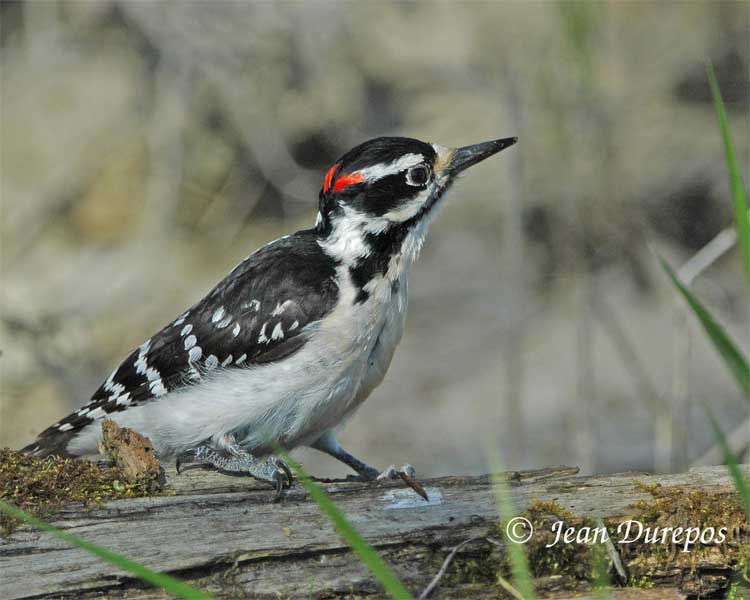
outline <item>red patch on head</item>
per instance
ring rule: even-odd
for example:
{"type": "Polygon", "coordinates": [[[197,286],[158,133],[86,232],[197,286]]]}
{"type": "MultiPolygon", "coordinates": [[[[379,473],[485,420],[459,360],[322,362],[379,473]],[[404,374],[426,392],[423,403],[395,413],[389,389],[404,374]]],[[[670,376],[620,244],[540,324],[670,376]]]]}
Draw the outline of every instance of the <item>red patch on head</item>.
{"type": "Polygon", "coordinates": [[[325,176],[324,180],[323,191],[327,193],[330,188],[332,179],[335,172],[339,165],[337,163],[332,166],[328,171],[325,176]]]}
{"type": "Polygon", "coordinates": [[[337,178],[334,184],[333,191],[338,192],[348,186],[354,184],[361,183],[365,178],[363,174],[354,172],[356,173],[345,174],[337,178]]]}

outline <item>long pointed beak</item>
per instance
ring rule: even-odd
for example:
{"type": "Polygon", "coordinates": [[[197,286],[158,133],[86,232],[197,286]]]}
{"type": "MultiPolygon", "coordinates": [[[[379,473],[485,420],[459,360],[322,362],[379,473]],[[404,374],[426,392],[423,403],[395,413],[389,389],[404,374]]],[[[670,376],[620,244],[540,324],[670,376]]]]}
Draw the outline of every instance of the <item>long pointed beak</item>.
{"type": "Polygon", "coordinates": [[[455,149],[445,170],[452,176],[454,176],[462,171],[513,145],[518,141],[518,137],[509,137],[485,142],[455,149]]]}

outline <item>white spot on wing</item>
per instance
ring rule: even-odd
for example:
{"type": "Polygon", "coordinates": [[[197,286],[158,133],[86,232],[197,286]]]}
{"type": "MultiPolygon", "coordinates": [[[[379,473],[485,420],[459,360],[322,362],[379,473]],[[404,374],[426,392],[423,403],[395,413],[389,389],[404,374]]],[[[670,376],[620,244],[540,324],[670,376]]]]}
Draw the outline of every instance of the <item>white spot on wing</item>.
{"type": "Polygon", "coordinates": [[[266,335],[266,327],[267,323],[263,323],[258,339],[258,343],[267,343],[269,340],[266,335]]]}
{"type": "Polygon", "coordinates": [[[234,364],[239,365],[245,361],[247,357],[247,355],[243,353],[237,360],[234,364]]]}
{"type": "Polygon", "coordinates": [[[206,360],[205,363],[205,367],[208,369],[213,369],[217,367],[219,363],[218,359],[215,355],[211,354],[206,360]]]}
{"type": "Polygon", "coordinates": [[[225,328],[232,322],[232,318],[231,315],[229,315],[219,322],[216,326],[217,328],[221,329],[225,328]]]}
{"type": "Polygon", "coordinates": [[[161,378],[160,374],[158,370],[154,368],[148,368],[146,371],[146,376],[149,382],[160,380],[161,378]]]}
{"type": "Polygon", "coordinates": [[[114,377],[115,377],[118,370],[117,367],[116,369],[112,371],[105,382],[104,386],[105,388],[114,381],[114,377]]]}
{"type": "Polygon", "coordinates": [[[58,427],[58,430],[62,432],[68,431],[73,429],[73,426],[69,423],[64,423],[58,427]]]}
{"type": "Polygon", "coordinates": [[[212,317],[212,322],[215,323],[219,321],[223,318],[225,314],[225,310],[223,306],[220,306],[214,313],[212,317]]]}
{"type": "Polygon", "coordinates": [[[299,324],[299,321],[295,320],[292,324],[289,329],[289,331],[293,331],[298,328],[299,324]]]}
{"type": "Polygon", "coordinates": [[[247,309],[248,309],[255,312],[258,312],[260,308],[260,304],[259,300],[255,299],[254,299],[250,301],[242,304],[240,308],[247,309]]]}
{"type": "Polygon", "coordinates": [[[232,331],[233,336],[236,337],[238,336],[241,330],[241,327],[238,322],[234,327],[232,331]]]}
{"type": "Polygon", "coordinates": [[[282,314],[286,308],[292,304],[292,300],[287,300],[282,303],[277,303],[276,307],[274,309],[271,314],[271,316],[278,316],[282,314]]]}
{"type": "Polygon", "coordinates": [[[101,407],[97,407],[89,412],[86,416],[91,419],[97,419],[106,416],[107,413],[101,407]]]}
{"type": "Polygon", "coordinates": [[[139,348],[139,352],[137,360],[135,362],[136,372],[141,375],[145,374],[148,368],[146,356],[149,350],[151,341],[150,339],[145,342],[139,348]]]}
{"type": "Polygon", "coordinates": [[[189,314],[189,311],[188,311],[184,313],[174,322],[174,326],[179,326],[183,324],[186,318],[189,314]]]}
{"type": "Polygon", "coordinates": [[[104,383],[104,389],[112,393],[110,395],[110,400],[115,398],[119,396],[125,389],[125,385],[118,383],[114,383],[109,381],[104,383]]]}
{"type": "Polygon", "coordinates": [[[191,362],[195,362],[199,360],[202,356],[202,351],[201,347],[197,346],[195,346],[190,349],[189,354],[189,361],[191,362]]]}
{"type": "Polygon", "coordinates": [[[197,341],[197,339],[195,335],[191,335],[186,338],[184,342],[184,346],[185,350],[190,350],[196,345],[197,341]]]}
{"type": "Polygon", "coordinates": [[[284,336],[284,334],[281,323],[277,323],[272,332],[271,339],[273,340],[282,339],[284,336]]]}
{"type": "Polygon", "coordinates": [[[232,355],[229,355],[221,364],[222,367],[226,367],[231,364],[233,359],[232,355]]]}
{"type": "Polygon", "coordinates": [[[116,404],[121,405],[126,405],[130,404],[130,394],[129,392],[119,396],[116,400],[116,404]]]}
{"type": "Polygon", "coordinates": [[[184,337],[188,335],[192,330],[193,329],[193,325],[191,324],[187,324],[181,331],[180,335],[184,337]]]}
{"type": "Polygon", "coordinates": [[[157,397],[165,395],[167,391],[163,384],[161,379],[151,382],[149,387],[151,392],[157,397]]]}

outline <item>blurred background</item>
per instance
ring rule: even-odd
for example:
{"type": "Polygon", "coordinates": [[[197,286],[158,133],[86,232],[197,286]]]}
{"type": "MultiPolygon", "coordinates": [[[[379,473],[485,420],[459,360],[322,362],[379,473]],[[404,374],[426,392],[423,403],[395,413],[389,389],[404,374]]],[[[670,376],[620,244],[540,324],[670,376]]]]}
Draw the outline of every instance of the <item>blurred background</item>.
{"type": "MultiPolygon", "coordinates": [[[[497,450],[511,469],[573,463],[589,473],[631,469],[675,471],[695,463],[720,462],[701,404],[711,404],[737,451],[748,447],[747,405],[692,315],[687,313],[651,250],[664,254],[746,350],[750,340],[740,258],[731,241],[732,210],[722,146],[705,74],[705,60],[715,64],[741,165],[748,165],[750,4],[744,1],[642,2],[126,2],[3,2],[1,6],[2,222],[0,446],[17,447],[85,401],[126,353],[193,303],[255,248],[285,233],[312,225],[324,172],[342,152],[372,136],[405,134],[452,147],[517,134],[520,144],[472,170],[454,190],[412,272],[408,328],[385,381],[342,431],[343,445],[378,466],[411,461],[422,476],[487,471],[489,449],[497,450]]],[[[344,475],[346,468],[311,450],[297,453],[316,475],[344,475]]]]}

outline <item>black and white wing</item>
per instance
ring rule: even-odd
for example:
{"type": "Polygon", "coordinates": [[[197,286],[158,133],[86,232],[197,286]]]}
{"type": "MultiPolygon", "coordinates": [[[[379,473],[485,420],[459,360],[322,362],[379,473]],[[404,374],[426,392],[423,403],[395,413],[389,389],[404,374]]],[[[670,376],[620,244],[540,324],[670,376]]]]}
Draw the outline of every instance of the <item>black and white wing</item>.
{"type": "Polygon", "coordinates": [[[338,289],[335,278],[335,262],[322,252],[312,231],[303,231],[278,240],[260,249],[239,265],[203,299],[132,352],[101,386],[86,405],[44,431],[36,442],[23,450],[40,453],[64,451],[64,445],[78,431],[95,420],[130,407],[152,401],[183,386],[199,384],[206,372],[218,368],[236,368],[275,361],[291,355],[306,343],[305,326],[320,319],[332,310],[338,300],[338,289]]]}

